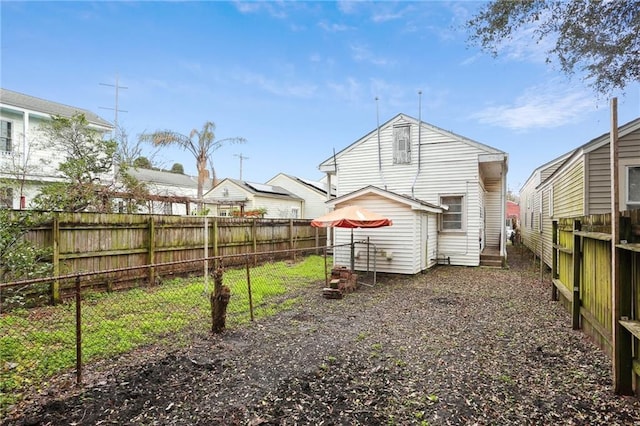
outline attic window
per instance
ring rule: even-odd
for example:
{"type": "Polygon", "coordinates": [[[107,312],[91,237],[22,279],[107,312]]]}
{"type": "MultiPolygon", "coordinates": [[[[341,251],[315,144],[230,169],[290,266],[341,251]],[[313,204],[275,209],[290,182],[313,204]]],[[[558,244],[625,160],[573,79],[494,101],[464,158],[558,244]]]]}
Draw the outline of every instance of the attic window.
{"type": "Polygon", "coordinates": [[[411,162],[411,149],[410,126],[406,125],[402,126],[393,126],[393,160],[394,164],[407,164],[411,162]]]}

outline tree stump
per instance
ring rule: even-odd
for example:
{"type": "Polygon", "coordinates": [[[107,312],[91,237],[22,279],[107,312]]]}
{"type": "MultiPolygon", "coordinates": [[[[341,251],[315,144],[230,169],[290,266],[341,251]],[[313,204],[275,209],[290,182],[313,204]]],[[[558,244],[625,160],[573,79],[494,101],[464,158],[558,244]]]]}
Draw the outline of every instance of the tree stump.
{"type": "Polygon", "coordinates": [[[212,313],[212,332],[218,334],[224,331],[226,324],[226,311],[230,298],[230,287],[223,285],[223,268],[217,268],[213,275],[214,283],[214,291],[212,292],[210,297],[212,313]]]}

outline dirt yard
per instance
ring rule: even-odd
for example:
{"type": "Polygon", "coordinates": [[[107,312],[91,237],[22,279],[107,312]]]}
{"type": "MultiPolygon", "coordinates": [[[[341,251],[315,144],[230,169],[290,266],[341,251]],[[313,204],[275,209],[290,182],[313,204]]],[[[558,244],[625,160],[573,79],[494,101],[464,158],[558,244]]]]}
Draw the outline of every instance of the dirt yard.
{"type": "Polygon", "coordinates": [[[86,384],[82,391],[73,390],[70,379],[54,381],[48,392],[27,400],[4,423],[11,425],[96,425],[100,424],[137,425],[477,425],[625,425],[640,424],[640,400],[616,396],[612,393],[610,361],[582,333],[571,330],[570,317],[557,302],[551,302],[549,283],[542,283],[531,267],[531,259],[512,248],[509,259],[510,270],[442,266],[416,277],[382,277],[376,287],[363,286],[340,301],[321,298],[321,285],[303,292],[303,302],[291,310],[244,328],[196,340],[191,347],[168,353],[153,347],[111,362],[87,367],[86,384]]]}

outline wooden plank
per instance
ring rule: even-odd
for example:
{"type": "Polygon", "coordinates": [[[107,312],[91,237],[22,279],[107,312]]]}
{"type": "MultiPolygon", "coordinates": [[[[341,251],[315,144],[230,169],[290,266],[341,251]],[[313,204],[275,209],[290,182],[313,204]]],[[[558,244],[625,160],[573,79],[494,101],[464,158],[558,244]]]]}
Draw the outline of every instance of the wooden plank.
{"type": "Polygon", "coordinates": [[[611,234],[603,233],[599,232],[579,231],[574,231],[574,234],[583,237],[591,239],[593,239],[605,241],[610,241],[613,239],[612,238],[611,234]]]}
{"type": "Polygon", "coordinates": [[[581,303],[580,298],[580,286],[582,259],[581,247],[582,237],[575,231],[580,231],[581,227],[581,223],[580,220],[574,220],[574,237],[572,262],[573,268],[573,281],[572,285],[573,287],[572,310],[572,327],[575,331],[580,328],[580,307],[581,303]]]}
{"type": "MultiPolygon", "coordinates": [[[[558,278],[558,255],[557,251],[559,250],[558,243],[558,222],[553,220],[552,225],[552,279],[558,278]]],[[[555,294],[555,298],[552,297],[552,300],[557,300],[557,294],[555,294]]]]}
{"type": "Polygon", "coordinates": [[[608,344],[611,345],[611,333],[599,322],[598,318],[594,315],[588,310],[584,308],[581,308],[581,314],[589,323],[608,344]]]}
{"type": "Polygon", "coordinates": [[[565,253],[571,255],[573,254],[573,250],[571,248],[560,246],[562,245],[555,244],[552,247],[560,252],[565,253]]]}
{"type": "Polygon", "coordinates": [[[634,336],[638,339],[640,339],[640,321],[634,320],[618,320],[619,324],[632,334],[634,336]]]}
{"type": "Polygon", "coordinates": [[[564,297],[570,302],[572,302],[573,298],[573,293],[558,279],[553,279],[552,281],[554,285],[563,296],[564,297]]]}
{"type": "Polygon", "coordinates": [[[625,243],[623,244],[616,244],[616,247],[623,250],[635,252],[640,252],[640,243],[625,243]]]}

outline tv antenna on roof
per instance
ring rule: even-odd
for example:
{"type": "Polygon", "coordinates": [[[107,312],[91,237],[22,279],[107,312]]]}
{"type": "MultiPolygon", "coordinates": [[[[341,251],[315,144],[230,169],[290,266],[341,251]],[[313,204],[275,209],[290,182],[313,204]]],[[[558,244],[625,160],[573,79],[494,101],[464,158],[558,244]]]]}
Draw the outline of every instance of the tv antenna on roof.
{"type": "Polygon", "coordinates": [[[242,170],[243,160],[245,159],[249,159],[249,157],[243,156],[241,152],[240,154],[234,154],[234,156],[239,158],[240,160],[240,171],[239,180],[242,180],[242,170]]]}
{"type": "Polygon", "coordinates": [[[119,89],[128,89],[128,87],[119,85],[119,77],[117,73],[116,75],[115,84],[99,83],[100,85],[107,86],[115,88],[115,108],[99,107],[103,109],[113,110],[115,115],[114,120],[114,132],[117,132],[118,126],[118,112],[127,112],[129,111],[119,109],[119,89]]]}

